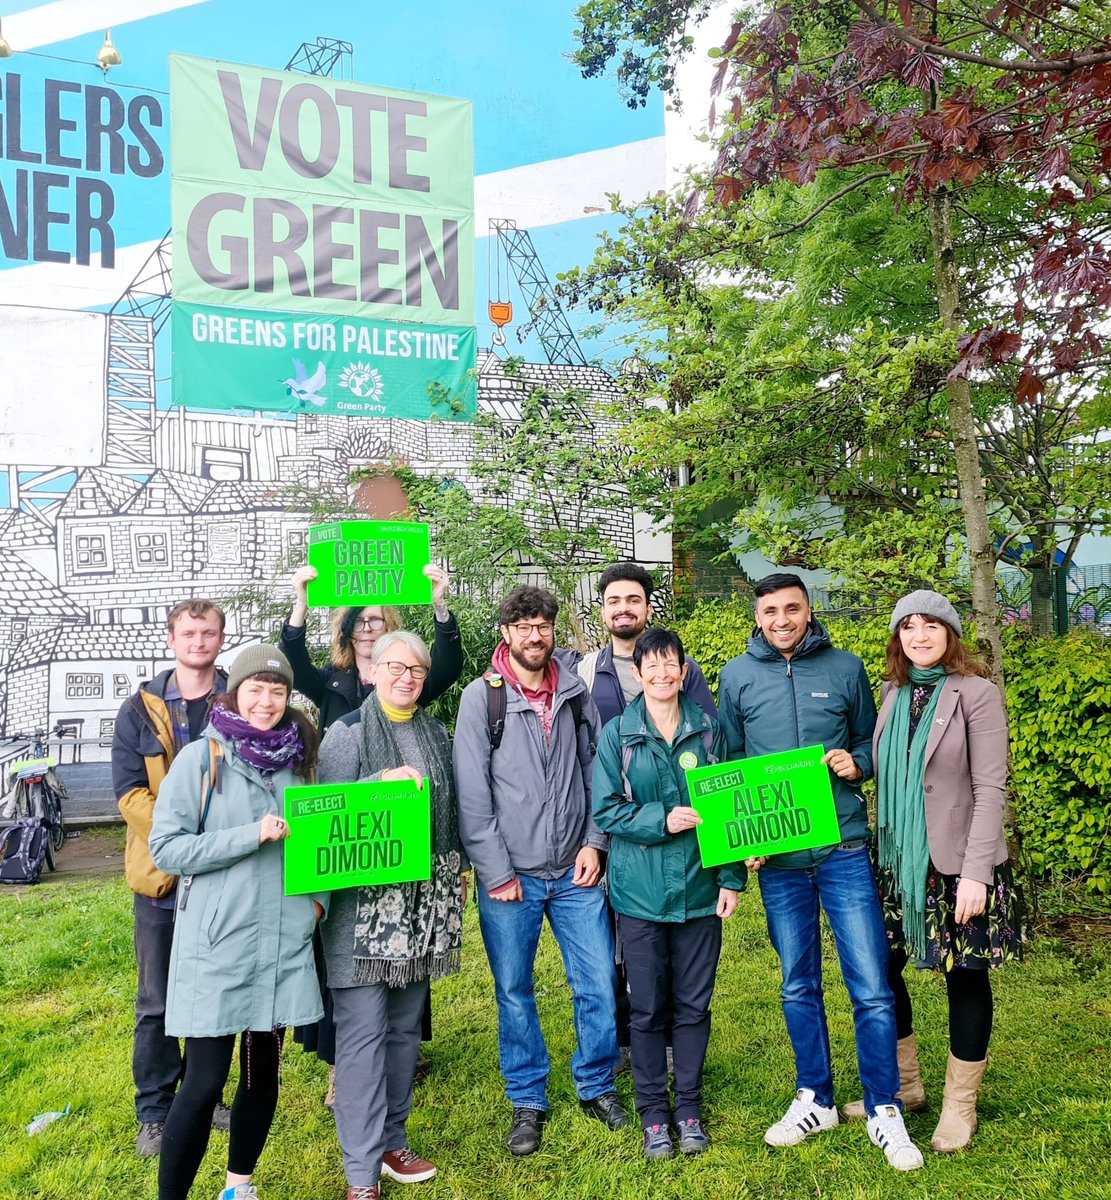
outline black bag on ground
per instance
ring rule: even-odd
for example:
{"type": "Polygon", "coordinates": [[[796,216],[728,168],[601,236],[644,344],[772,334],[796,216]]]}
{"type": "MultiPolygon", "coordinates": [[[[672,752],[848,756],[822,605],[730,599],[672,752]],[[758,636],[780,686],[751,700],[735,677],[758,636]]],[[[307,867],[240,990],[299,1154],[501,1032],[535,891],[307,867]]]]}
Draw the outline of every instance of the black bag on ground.
{"type": "Polygon", "coordinates": [[[42,817],[21,819],[0,833],[0,883],[35,884],[40,881],[46,855],[46,839],[51,835],[42,817]]]}

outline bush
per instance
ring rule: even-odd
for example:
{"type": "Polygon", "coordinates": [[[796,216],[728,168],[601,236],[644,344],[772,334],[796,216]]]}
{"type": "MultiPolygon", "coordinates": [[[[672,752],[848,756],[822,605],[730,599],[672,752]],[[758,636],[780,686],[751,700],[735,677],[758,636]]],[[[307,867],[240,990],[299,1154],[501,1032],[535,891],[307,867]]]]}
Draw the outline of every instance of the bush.
{"type": "MultiPolygon", "coordinates": [[[[1024,869],[1032,876],[1082,880],[1094,891],[1111,895],[1111,642],[1093,632],[1075,632],[1064,638],[1040,638],[1013,627],[1006,637],[1007,704],[1011,734],[1010,794],[1016,831],[1020,835],[1024,869]]],[[[736,597],[726,602],[701,602],[687,619],[674,623],[688,653],[698,661],[715,691],[724,664],[743,651],[754,626],[751,607],[736,597]]],[[[861,656],[878,696],[889,633],[885,619],[853,621],[842,618],[823,619],[835,645],[861,656]]]]}

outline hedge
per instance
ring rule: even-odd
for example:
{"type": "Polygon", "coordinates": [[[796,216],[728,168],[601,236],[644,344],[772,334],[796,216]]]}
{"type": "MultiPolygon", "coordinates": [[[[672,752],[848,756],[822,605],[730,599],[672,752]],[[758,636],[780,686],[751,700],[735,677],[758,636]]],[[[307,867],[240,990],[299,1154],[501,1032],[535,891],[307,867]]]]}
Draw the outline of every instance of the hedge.
{"type": "MultiPolygon", "coordinates": [[[[1008,711],[1011,731],[1010,797],[1025,871],[1034,877],[1082,881],[1093,891],[1111,895],[1111,642],[1097,633],[1077,631],[1063,638],[1039,638],[1012,627],[1005,636],[1008,711]]],[[[736,598],[726,602],[704,602],[674,626],[715,691],[723,665],[743,651],[754,626],[751,608],[736,598]]],[[[835,644],[860,655],[878,694],[888,633],[885,621],[824,620],[835,644]]]]}

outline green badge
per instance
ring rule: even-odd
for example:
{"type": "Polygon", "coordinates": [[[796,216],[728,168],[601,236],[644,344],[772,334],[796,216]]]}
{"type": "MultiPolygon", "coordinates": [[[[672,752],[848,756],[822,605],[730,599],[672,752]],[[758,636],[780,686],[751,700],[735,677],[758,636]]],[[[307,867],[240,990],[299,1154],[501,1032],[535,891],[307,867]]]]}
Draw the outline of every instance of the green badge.
{"type": "Polygon", "coordinates": [[[679,758],[679,764],[685,770],[692,770],[698,766],[698,757],[694,752],[686,751],[681,754],[679,758]]]}

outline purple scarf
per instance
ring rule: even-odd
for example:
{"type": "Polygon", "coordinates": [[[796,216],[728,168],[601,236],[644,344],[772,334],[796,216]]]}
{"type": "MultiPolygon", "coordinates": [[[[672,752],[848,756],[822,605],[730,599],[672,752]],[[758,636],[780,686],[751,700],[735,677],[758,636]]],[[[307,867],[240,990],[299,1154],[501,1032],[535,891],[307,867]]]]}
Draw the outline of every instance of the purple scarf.
{"type": "Polygon", "coordinates": [[[212,725],[230,744],[233,749],[242,759],[267,775],[283,768],[294,770],[304,761],[305,755],[300,729],[296,723],[287,716],[281,724],[269,730],[260,730],[231,709],[222,705],[216,705],[211,709],[210,720],[212,725]]]}

